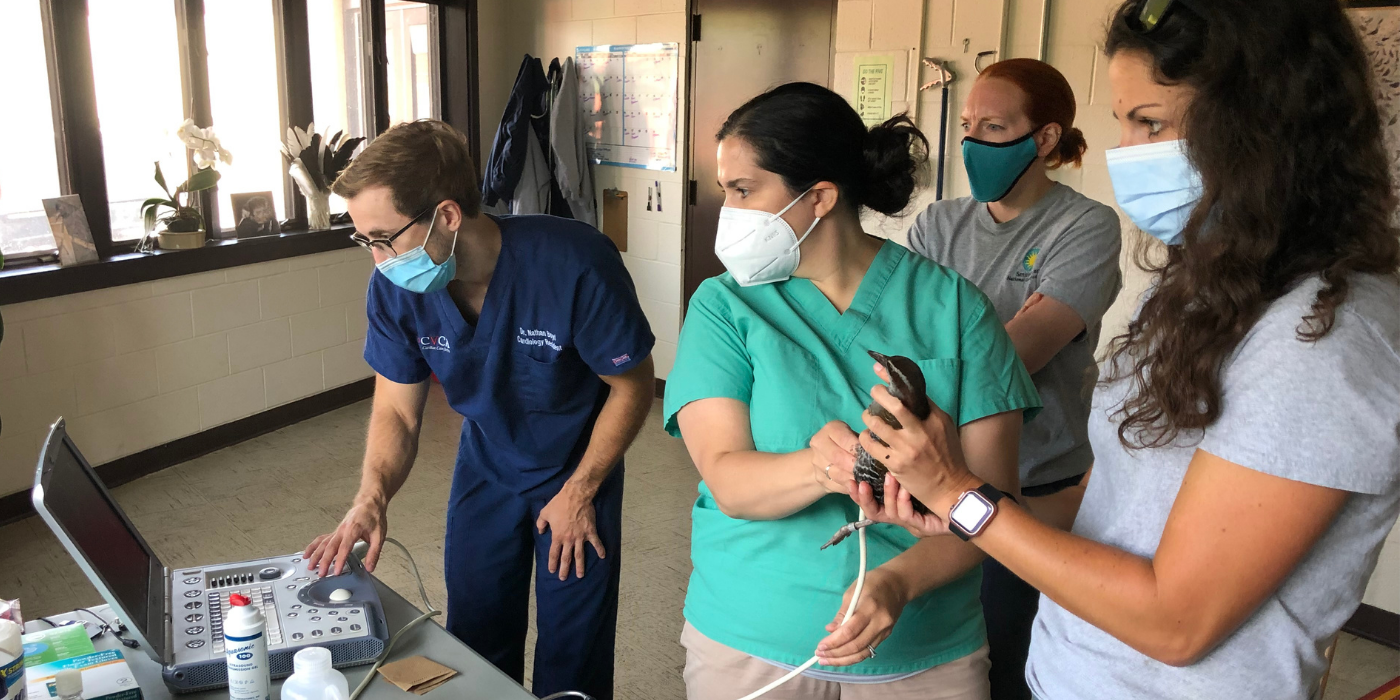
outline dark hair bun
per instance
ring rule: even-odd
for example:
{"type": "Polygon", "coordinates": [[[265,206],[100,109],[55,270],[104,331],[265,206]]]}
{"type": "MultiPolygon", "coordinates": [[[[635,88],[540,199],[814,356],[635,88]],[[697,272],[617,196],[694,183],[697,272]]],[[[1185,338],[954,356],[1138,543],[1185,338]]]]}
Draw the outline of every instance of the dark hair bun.
{"type": "Polygon", "coordinates": [[[866,167],[863,204],[873,210],[886,215],[895,215],[907,208],[915,188],[923,183],[928,161],[929,142],[907,114],[901,114],[869,129],[866,135],[862,156],[866,167]]]}
{"type": "Polygon", "coordinates": [[[899,115],[869,130],[845,98],[823,86],[800,82],[780,85],[752,99],[731,113],[715,137],[720,141],[730,137],[742,138],[754,149],[758,166],[781,176],[788,188],[796,194],[823,180],[838,185],[841,199],[858,212],[862,206],[891,216],[906,209],[914,189],[920,183],[928,158],[928,141],[907,115],[899,115]]]}

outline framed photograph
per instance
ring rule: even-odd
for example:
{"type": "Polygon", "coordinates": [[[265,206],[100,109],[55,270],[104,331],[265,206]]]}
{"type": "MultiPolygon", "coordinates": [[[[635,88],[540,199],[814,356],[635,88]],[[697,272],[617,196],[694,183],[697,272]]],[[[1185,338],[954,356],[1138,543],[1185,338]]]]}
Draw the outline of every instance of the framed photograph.
{"type": "Polygon", "coordinates": [[[46,215],[58,249],[60,266],[65,267],[92,262],[96,262],[99,258],[81,200],[79,195],[67,195],[59,197],[42,200],[46,215]]]}
{"type": "MultiPolygon", "coordinates": [[[[1385,134],[1385,146],[1390,158],[1392,182],[1400,190],[1400,0],[1354,0],[1348,3],[1348,11],[1357,28],[1372,68],[1373,84],[1385,134]]],[[[1400,224],[1400,211],[1396,211],[1396,221],[1400,224]]]]}
{"type": "Polygon", "coordinates": [[[231,205],[236,223],[235,230],[238,237],[243,238],[280,234],[280,225],[276,217],[273,195],[270,191],[261,192],[230,194],[231,205]]]}

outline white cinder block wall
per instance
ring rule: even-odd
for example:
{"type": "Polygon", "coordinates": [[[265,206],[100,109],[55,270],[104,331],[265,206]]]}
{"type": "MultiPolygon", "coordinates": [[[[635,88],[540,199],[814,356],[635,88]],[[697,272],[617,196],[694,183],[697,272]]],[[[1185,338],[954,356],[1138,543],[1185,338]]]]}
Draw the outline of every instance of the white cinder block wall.
{"type": "Polygon", "coordinates": [[[0,350],[0,496],[29,488],[47,426],[58,416],[66,418],[71,433],[89,461],[100,464],[372,375],[361,355],[366,328],[365,295],[373,260],[356,248],[99,290],[0,307],[7,329],[0,350]]]}
{"type": "MultiPolygon", "coordinates": [[[[541,58],[546,68],[551,58],[573,56],[577,46],[670,42],[681,44],[679,130],[684,131],[687,107],[684,98],[687,53],[685,0],[484,0],[479,4],[480,60],[482,159],[486,158],[524,53],[541,58]]],[[[594,166],[598,202],[604,187],[628,191],[628,250],[622,255],[635,283],[641,303],[658,341],[653,353],[658,378],[666,378],[673,364],[680,325],[682,244],[686,144],[677,144],[682,160],[675,171],[666,172],[607,166],[594,166]],[[660,183],[661,211],[647,211],[648,187],[654,190],[660,183]]]]}

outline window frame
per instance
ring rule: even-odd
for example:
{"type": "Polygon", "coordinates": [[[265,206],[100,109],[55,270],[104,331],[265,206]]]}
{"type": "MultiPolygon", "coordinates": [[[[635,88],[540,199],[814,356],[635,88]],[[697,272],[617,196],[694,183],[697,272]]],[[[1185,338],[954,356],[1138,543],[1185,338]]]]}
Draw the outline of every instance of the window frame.
{"type": "MultiPolygon", "coordinates": [[[[112,241],[104,158],[92,66],[87,0],[37,0],[40,4],[61,195],[80,195],[99,256],[99,262],[60,269],[52,251],[9,256],[0,272],[0,304],[9,304],[354,246],[348,237],[354,227],[344,226],[318,231],[306,230],[306,202],[285,170],[282,174],[289,225],[281,235],[246,239],[211,238],[201,250],[135,254],[135,241],[112,241]]],[[[477,58],[477,0],[415,0],[430,6],[430,35],[438,47],[436,88],[442,119],[465,133],[473,154],[480,152],[477,58]]],[[[313,113],[307,0],[260,0],[272,3],[278,76],[280,134],[289,126],[311,123],[313,113]]],[[[204,0],[171,0],[176,14],[185,116],[206,127],[212,119],[204,24],[204,0]]],[[[389,128],[384,0],[361,0],[362,107],[375,137],[389,128]]],[[[210,231],[219,231],[217,189],[199,193],[197,199],[210,231]]]]}

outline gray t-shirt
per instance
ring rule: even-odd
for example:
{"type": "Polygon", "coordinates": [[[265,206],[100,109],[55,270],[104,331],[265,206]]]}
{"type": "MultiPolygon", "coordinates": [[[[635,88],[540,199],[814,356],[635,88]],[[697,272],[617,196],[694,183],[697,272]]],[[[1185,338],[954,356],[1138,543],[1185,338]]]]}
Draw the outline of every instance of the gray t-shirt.
{"type": "Polygon", "coordinates": [[[1306,281],[1271,305],[1222,368],[1223,400],[1221,417],[1202,434],[1185,437],[1167,448],[1128,451],[1120,444],[1113,416],[1133,381],[1121,380],[1095,391],[1089,430],[1096,462],[1073,532],[1146,558],[1153,556],[1196,447],[1249,469],[1293,480],[1352,492],[1334,521],[1284,581],[1237,630],[1195,664],[1177,669],[1149,658],[1041,596],[1026,675],[1034,695],[1043,700],[1110,698],[1117,700],[1300,700],[1312,697],[1325,664],[1323,651],[1339,628],[1358,607],[1386,536],[1400,513],[1400,285],[1394,279],[1356,275],[1331,331],[1316,343],[1300,341],[1295,333],[1321,285],[1317,279],[1306,281]]]}
{"type": "Polygon", "coordinates": [[[1045,405],[1041,413],[1022,428],[1019,460],[1021,488],[1044,485],[1086,472],[1093,460],[1086,433],[1090,393],[1096,377],[1094,356],[1104,315],[1122,287],[1118,263],[1121,244],[1120,222],[1113,209],[1058,183],[1040,201],[1009,222],[996,223],[985,205],[970,197],[936,202],[919,214],[909,232],[910,248],[968,278],[991,300],[1001,323],[1007,323],[1036,291],[1074,308],[1087,328],[1031,377],[1045,405]]]}

